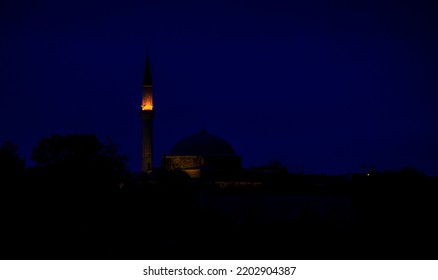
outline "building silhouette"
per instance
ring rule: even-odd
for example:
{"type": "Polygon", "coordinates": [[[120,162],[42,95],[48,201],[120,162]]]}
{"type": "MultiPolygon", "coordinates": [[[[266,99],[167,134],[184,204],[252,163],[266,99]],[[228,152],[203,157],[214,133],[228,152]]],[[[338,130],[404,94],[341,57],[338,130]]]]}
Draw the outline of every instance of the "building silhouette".
{"type": "Polygon", "coordinates": [[[186,137],[177,142],[173,147],[169,155],[164,157],[165,165],[172,169],[176,168],[185,172],[192,178],[202,178],[223,175],[239,171],[241,170],[241,157],[238,156],[232,146],[225,140],[219,137],[209,133],[203,128],[201,132],[186,137]]]}

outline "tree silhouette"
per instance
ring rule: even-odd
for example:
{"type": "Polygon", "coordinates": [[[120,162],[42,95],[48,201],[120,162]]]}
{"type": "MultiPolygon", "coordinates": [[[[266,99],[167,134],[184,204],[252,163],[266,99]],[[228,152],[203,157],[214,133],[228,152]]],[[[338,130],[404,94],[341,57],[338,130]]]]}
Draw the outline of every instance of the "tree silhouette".
{"type": "Polygon", "coordinates": [[[26,227],[39,227],[39,234],[35,236],[41,241],[31,245],[36,246],[35,251],[44,250],[49,258],[81,257],[98,258],[107,258],[114,247],[112,242],[119,232],[116,226],[123,218],[119,213],[123,206],[121,185],[124,181],[129,179],[129,173],[126,167],[126,157],[118,153],[117,146],[108,139],[101,142],[95,134],[70,134],[68,135],[54,135],[50,137],[41,139],[34,148],[30,159],[36,164],[28,170],[29,178],[26,188],[27,196],[25,208],[30,217],[29,222],[24,230],[33,230],[26,227]],[[44,248],[40,248],[35,244],[44,244],[44,248]]]}
{"type": "Polygon", "coordinates": [[[27,201],[23,193],[23,185],[25,185],[25,159],[18,154],[18,146],[10,141],[5,141],[0,147],[0,184],[1,188],[0,205],[0,218],[2,225],[0,232],[0,239],[2,243],[2,248],[0,254],[0,258],[18,258],[18,252],[27,245],[23,238],[24,232],[22,225],[27,223],[26,217],[22,213],[27,201]]]}
{"type": "Polygon", "coordinates": [[[11,180],[14,180],[23,173],[25,165],[25,160],[18,153],[18,146],[10,141],[5,141],[0,148],[0,177],[3,182],[7,181],[9,184],[11,180]]]}
{"type": "Polygon", "coordinates": [[[59,179],[66,183],[72,183],[76,185],[86,186],[93,185],[119,186],[127,176],[128,172],[126,166],[126,156],[118,154],[117,147],[109,138],[105,143],[101,141],[94,134],[87,134],[81,135],[71,134],[66,136],[56,135],[41,139],[35,147],[31,156],[31,159],[35,164],[36,169],[54,179],[59,179]]]}

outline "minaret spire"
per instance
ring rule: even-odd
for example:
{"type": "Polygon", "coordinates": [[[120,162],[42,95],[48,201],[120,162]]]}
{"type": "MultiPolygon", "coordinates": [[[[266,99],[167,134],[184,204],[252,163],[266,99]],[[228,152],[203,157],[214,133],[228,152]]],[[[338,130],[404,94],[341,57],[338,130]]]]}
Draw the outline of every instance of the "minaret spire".
{"type": "Polygon", "coordinates": [[[153,108],[153,100],[152,79],[148,51],[146,57],[146,62],[143,81],[142,86],[142,99],[140,115],[142,124],[142,155],[141,172],[148,172],[152,171],[152,149],[153,121],[155,112],[153,108]]]}
{"type": "Polygon", "coordinates": [[[150,63],[148,51],[147,50],[146,58],[146,62],[145,66],[143,82],[143,86],[152,86],[152,77],[150,67],[150,63]]]}

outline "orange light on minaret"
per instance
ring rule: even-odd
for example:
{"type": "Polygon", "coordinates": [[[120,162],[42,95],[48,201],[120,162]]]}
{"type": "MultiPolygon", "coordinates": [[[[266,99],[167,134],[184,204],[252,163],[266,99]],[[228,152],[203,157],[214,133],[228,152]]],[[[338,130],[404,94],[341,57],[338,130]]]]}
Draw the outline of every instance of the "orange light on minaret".
{"type": "Polygon", "coordinates": [[[153,110],[152,92],[152,90],[148,91],[148,89],[143,86],[143,94],[142,103],[141,107],[142,111],[149,110],[153,110]]]}
{"type": "Polygon", "coordinates": [[[153,101],[152,80],[150,68],[149,58],[147,55],[146,60],[146,64],[143,81],[142,88],[142,99],[140,115],[142,124],[142,155],[141,172],[148,172],[152,171],[152,153],[153,119],[154,118],[153,101]]]}

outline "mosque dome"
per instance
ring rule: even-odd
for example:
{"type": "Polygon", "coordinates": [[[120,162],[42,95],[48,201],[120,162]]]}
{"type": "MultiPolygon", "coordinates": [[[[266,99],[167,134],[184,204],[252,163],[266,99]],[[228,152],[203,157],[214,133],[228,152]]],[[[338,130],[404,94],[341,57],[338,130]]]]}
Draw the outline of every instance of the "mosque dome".
{"type": "Polygon", "coordinates": [[[194,134],[186,137],[177,142],[173,147],[170,152],[170,156],[237,156],[232,146],[225,140],[217,136],[208,133],[203,129],[200,133],[194,134]]]}

